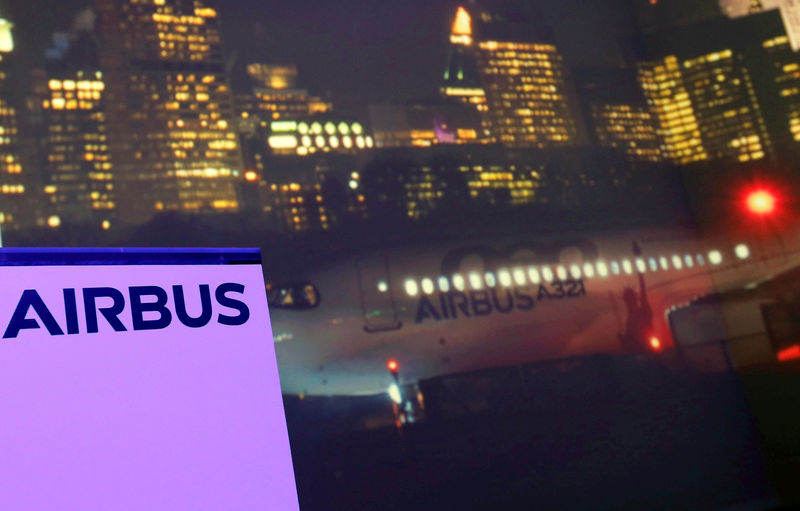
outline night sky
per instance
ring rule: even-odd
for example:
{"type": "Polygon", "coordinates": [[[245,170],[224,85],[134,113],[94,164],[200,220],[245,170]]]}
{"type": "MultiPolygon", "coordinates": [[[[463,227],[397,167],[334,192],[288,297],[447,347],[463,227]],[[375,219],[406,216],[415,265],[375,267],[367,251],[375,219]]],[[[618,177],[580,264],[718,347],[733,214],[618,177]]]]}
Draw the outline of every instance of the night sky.
{"type": "MultiPolygon", "coordinates": [[[[362,114],[369,103],[435,96],[447,53],[449,15],[458,3],[450,0],[223,0],[219,3],[223,21],[223,34],[229,56],[237,64],[254,61],[295,63],[300,71],[300,85],[318,94],[329,93],[337,109],[362,114]]],[[[570,66],[617,65],[621,62],[617,43],[621,34],[632,25],[629,8],[633,0],[542,0],[540,4],[543,15],[555,29],[558,45],[570,66]]],[[[25,69],[41,61],[54,31],[70,29],[77,12],[91,4],[91,0],[0,0],[1,13],[14,21],[21,68],[25,69]]],[[[243,80],[235,79],[234,88],[241,88],[243,80]]]]}

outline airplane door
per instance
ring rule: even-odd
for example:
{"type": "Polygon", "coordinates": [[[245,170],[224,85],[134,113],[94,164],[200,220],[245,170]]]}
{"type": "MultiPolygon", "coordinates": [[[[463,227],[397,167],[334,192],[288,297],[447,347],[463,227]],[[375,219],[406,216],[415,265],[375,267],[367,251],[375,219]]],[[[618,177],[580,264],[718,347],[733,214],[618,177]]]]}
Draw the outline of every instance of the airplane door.
{"type": "Polygon", "coordinates": [[[364,314],[365,324],[364,329],[368,332],[379,332],[399,329],[403,325],[399,320],[391,287],[388,263],[385,256],[359,260],[357,266],[362,307],[364,314]]]}

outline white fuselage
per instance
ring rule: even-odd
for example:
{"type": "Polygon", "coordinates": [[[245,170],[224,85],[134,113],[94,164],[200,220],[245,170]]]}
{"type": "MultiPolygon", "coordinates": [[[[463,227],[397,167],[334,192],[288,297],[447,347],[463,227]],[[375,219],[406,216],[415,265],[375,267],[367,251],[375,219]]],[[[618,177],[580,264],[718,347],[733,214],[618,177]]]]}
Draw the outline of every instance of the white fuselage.
{"type": "Polygon", "coordinates": [[[518,238],[433,244],[368,253],[302,276],[318,288],[321,299],[319,307],[307,310],[270,310],[284,394],[335,395],[373,394],[385,391],[393,380],[385,365],[389,357],[399,361],[401,381],[410,382],[435,376],[492,367],[599,353],[623,353],[620,334],[625,331],[629,313],[622,297],[627,286],[641,299],[640,272],[646,285],[646,297],[652,312],[652,328],[647,332],[667,350],[673,345],[665,315],[670,309],[717,289],[747,284],[800,264],[798,239],[784,236],[779,243],[754,242],[750,240],[699,239],[690,231],[666,230],[602,235],[518,238]],[[641,255],[633,255],[633,241],[641,247],[641,255]]]}

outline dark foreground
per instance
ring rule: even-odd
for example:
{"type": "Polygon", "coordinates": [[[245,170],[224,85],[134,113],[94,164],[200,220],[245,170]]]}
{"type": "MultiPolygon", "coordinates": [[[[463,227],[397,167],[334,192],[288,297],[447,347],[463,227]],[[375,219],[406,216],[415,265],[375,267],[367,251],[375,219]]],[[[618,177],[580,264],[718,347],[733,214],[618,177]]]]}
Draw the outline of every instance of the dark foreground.
{"type": "Polygon", "coordinates": [[[389,417],[390,407],[385,398],[305,400],[286,399],[286,407],[302,510],[396,510],[623,509],[768,509],[775,505],[800,502],[800,380],[795,370],[710,375],[671,370],[659,362],[600,358],[574,363],[504,369],[435,381],[436,399],[429,404],[436,418],[405,427],[401,434],[392,426],[353,432],[355,424],[379,424],[375,416],[389,417]]]}

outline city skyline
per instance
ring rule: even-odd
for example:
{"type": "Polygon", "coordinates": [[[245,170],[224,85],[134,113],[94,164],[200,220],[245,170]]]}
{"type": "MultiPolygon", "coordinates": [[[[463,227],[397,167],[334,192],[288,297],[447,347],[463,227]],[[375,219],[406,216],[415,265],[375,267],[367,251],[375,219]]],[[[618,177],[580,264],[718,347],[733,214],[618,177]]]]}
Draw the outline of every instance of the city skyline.
{"type": "MultiPolygon", "coordinates": [[[[435,57],[437,72],[431,78],[412,73],[432,94],[413,102],[396,86],[380,92],[369,79],[355,109],[345,94],[332,101],[304,80],[303,63],[239,50],[222,24],[235,5],[212,0],[92,0],[93,10],[78,10],[70,31],[50,40],[41,65],[28,70],[25,23],[15,28],[22,42],[6,49],[14,64],[5,77],[28,75],[33,87],[14,102],[8,86],[1,97],[18,106],[19,144],[23,189],[7,187],[6,194],[19,192],[30,211],[13,214],[7,225],[57,228],[82,222],[94,229],[146,223],[165,211],[205,216],[249,212],[266,224],[290,231],[329,230],[343,223],[383,216],[420,220],[462,200],[462,207],[591,207],[602,196],[648,195],[656,187],[636,175],[653,175],[670,166],[791,159],[797,151],[797,54],[790,50],[780,13],[773,11],[730,20],[722,15],[638,32],[623,45],[627,67],[592,61],[594,72],[578,64],[561,45],[566,36],[542,14],[545,6],[504,0],[472,0],[436,3],[444,12],[436,22],[439,53],[418,57],[425,40],[406,30],[401,49],[423,69],[435,57]],[[236,79],[234,56],[244,67],[247,85],[230,86],[236,79]]],[[[371,52],[394,36],[371,33],[380,23],[359,35],[371,52]]],[[[380,79],[394,79],[405,70],[387,55],[383,58],[395,67],[380,79]]],[[[348,25],[340,18],[353,13],[328,9],[336,14],[326,25],[348,25]]],[[[400,19],[386,30],[399,31],[405,21],[400,19]]],[[[623,35],[600,22],[596,29],[623,35]]]]}
{"type": "MultiPolygon", "coordinates": [[[[438,83],[447,55],[448,30],[452,13],[460,3],[450,0],[420,1],[397,3],[352,0],[347,8],[338,9],[321,0],[255,2],[251,0],[226,0],[220,7],[223,39],[227,64],[233,59],[237,66],[233,82],[234,91],[248,87],[245,65],[252,61],[297,65],[300,86],[321,94],[330,92],[332,99],[343,108],[364,115],[367,102],[384,102],[391,99],[409,99],[438,96],[438,83]]],[[[627,0],[616,0],[599,7],[588,0],[571,0],[567,2],[542,2],[544,18],[555,27],[557,44],[571,65],[603,64],[614,65],[621,63],[617,39],[630,15],[627,0]]],[[[81,10],[91,5],[91,0],[41,0],[31,3],[6,0],[0,3],[0,14],[14,22],[20,62],[19,67],[28,68],[43,65],[45,52],[52,44],[52,34],[70,30],[81,10]]],[[[16,78],[27,86],[28,77],[16,78]]]]}

